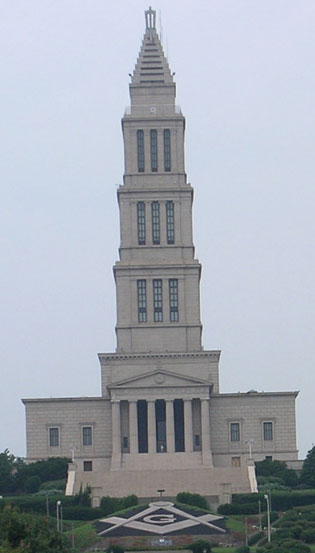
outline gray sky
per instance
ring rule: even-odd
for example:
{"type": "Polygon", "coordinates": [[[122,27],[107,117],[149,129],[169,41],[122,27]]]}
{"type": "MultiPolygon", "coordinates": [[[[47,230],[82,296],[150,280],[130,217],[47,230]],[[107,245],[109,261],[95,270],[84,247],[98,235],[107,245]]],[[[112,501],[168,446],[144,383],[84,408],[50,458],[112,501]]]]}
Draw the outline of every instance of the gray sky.
{"type": "MultiPolygon", "coordinates": [[[[186,171],[195,191],[194,214],[194,238],[197,256],[203,265],[201,288],[204,348],[221,350],[221,391],[274,390],[300,390],[297,404],[298,444],[302,457],[312,445],[314,438],[315,282],[315,178],[314,159],[315,127],[315,71],[315,0],[160,0],[153,8],[161,12],[164,47],[177,83],[177,101],[186,117],[186,171]]],[[[115,292],[112,270],[119,244],[119,217],[115,187],[122,182],[123,152],[120,119],[128,102],[128,74],[133,70],[144,31],[144,12],[149,2],[134,0],[116,2],[105,0],[1,0],[0,5],[0,139],[1,226],[0,319],[1,328],[0,451],[7,447],[17,455],[25,455],[24,409],[20,397],[81,396],[100,395],[100,372],[96,353],[115,350],[115,292]]]]}

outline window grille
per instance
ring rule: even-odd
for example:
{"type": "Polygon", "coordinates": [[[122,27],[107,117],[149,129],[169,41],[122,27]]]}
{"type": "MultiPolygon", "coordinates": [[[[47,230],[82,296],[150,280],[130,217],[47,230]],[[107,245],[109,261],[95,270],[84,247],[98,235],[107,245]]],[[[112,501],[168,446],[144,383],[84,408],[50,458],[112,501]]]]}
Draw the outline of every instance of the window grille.
{"type": "Polygon", "coordinates": [[[163,134],[164,142],[164,168],[165,172],[170,172],[171,170],[171,146],[170,135],[170,131],[169,129],[165,129],[163,134]]]}
{"type": "Polygon", "coordinates": [[[137,281],[138,301],[138,320],[140,323],[148,321],[147,320],[147,311],[146,290],[146,280],[139,280],[137,281]]]}
{"type": "Polygon", "coordinates": [[[82,432],[83,446],[91,446],[92,444],[92,427],[83,427],[82,430],[82,432]]]}
{"type": "Polygon", "coordinates": [[[151,130],[150,133],[150,137],[151,157],[151,168],[152,172],[157,172],[158,170],[158,151],[157,134],[157,130],[151,130]]]}
{"type": "Polygon", "coordinates": [[[273,439],[273,423],[271,422],[264,422],[263,425],[263,432],[264,440],[267,441],[272,441],[273,439]]]}
{"type": "Polygon", "coordinates": [[[155,201],[153,201],[151,205],[152,213],[152,241],[154,245],[160,244],[160,206],[159,202],[155,201]]]}
{"type": "Polygon", "coordinates": [[[137,152],[138,168],[138,172],[144,172],[145,166],[144,145],[144,131],[142,130],[138,130],[137,133],[137,152]]]}
{"type": "Polygon", "coordinates": [[[153,282],[153,292],[154,314],[154,321],[157,322],[162,322],[163,320],[162,298],[162,280],[160,279],[154,279],[153,282]]]}
{"type": "Polygon", "coordinates": [[[138,234],[138,244],[141,245],[145,245],[146,241],[146,235],[145,214],[145,203],[142,201],[137,203],[137,212],[138,234]]]}
{"type": "Polygon", "coordinates": [[[230,438],[232,442],[236,442],[240,441],[240,424],[238,423],[231,423],[230,426],[230,438]]]}
{"type": "Polygon", "coordinates": [[[178,279],[170,279],[169,282],[169,292],[170,314],[170,321],[173,322],[178,322],[178,279]]]}
{"type": "Polygon", "coordinates": [[[167,239],[167,243],[170,244],[174,244],[174,202],[172,201],[167,201],[166,204],[166,221],[167,239]]]}

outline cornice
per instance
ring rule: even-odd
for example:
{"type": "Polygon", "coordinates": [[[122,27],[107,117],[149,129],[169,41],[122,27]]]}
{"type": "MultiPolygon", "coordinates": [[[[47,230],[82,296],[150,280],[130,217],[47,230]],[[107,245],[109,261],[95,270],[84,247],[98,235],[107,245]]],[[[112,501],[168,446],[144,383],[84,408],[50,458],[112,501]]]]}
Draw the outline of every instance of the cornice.
{"type": "Polygon", "coordinates": [[[158,359],[181,359],[185,358],[187,359],[210,358],[210,360],[217,361],[219,360],[221,352],[220,350],[212,350],[214,351],[186,352],[180,353],[182,352],[154,353],[99,353],[98,356],[101,363],[112,360],[117,360],[158,359]]]}

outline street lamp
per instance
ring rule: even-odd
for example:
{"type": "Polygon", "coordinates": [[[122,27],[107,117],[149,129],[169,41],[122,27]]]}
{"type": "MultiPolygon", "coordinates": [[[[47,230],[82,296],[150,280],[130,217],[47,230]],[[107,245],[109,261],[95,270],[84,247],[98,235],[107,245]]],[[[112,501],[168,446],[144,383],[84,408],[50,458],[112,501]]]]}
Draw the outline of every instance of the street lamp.
{"type": "Polygon", "coordinates": [[[249,439],[251,440],[247,440],[245,443],[249,446],[249,459],[252,459],[252,446],[254,442],[254,440],[253,439],[249,439]]]}
{"type": "Polygon", "coordinates": [[[59,533],[60,529],[60,516],[61,506],[61,502],[59,499],[56,503],[56,510],[57,526],[57,530],[59,533]]]}
{"type": "Polygon", "coordinates": [[[267,506],[267,530],[268,542],[272,541],[271,540],[271,536],[270,519],[270,506],[269,497],[266,493],[264,496],[265,500],[266,498],[267,506]]]}

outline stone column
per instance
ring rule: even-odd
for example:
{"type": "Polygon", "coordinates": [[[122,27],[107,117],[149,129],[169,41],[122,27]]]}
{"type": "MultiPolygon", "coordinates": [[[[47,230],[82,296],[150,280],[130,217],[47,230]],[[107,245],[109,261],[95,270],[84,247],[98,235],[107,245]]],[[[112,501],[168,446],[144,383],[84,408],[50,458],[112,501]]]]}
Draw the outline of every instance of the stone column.
{"type": "Polygon", "coordinates": [[[137,405],[137,401],[133,400],[132,400],[130,401],[129,402],[129,430],[130,448],[130,452],[131,454],[138,453],[138,428],[137,405]]]}
{"type": "Polygon", "coordinates": [[[148,452],[151,453],[156,453],[156,423],[155,406],[155,402],[154,400],[150,400],[148,401],[147,402],[147,409],[148,431],[148,452]]]}
{"type": "Polygon", "coordinates": [[[121,460],[121,434],[120,411],[120,400],[111,400],[112,412],[112,459],[111,468],[116,469],[120,468],[121,460]]]}
{"type": "Polygon", "coordinates": [[[167,399],[166,400],[166,444],[166,448],[168,453],[172,453],[175,452],[175,438],[174,415],[174,405],[173,400],[167,399]]]}
{"type": "Polygon", "coordinates": [[[193,436],[192,413],[192,400],[190,399],[184,399],[184,425],[185,447],[185,452],[192,452],[193,450],[193,436]]]}
{"type": "Polygon", "coordinates": [[[201,399],[201,423],[202,445],[202,460],[203,464],[213,466],[212,460],[212,456],[210,446],[210,431],[209,408],[209,398],[205,399],[201,399]]]}

